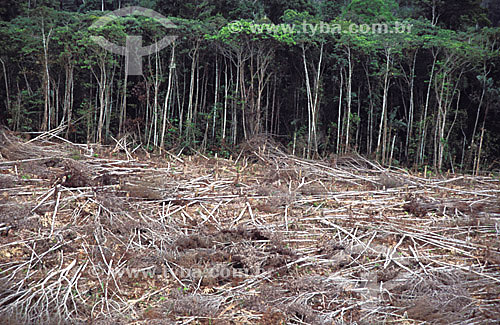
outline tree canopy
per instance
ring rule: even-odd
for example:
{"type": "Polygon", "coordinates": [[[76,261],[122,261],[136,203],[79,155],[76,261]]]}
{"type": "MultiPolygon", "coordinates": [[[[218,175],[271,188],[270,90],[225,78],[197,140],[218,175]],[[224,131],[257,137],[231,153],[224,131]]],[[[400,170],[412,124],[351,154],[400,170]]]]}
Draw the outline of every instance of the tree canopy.
{"type": "Polygon", "coordinates": [[[0,96],[2,100],[1,122],[17,132],[32,132],[66,125],[65,136],[72,141],[109,142],[114,137],[129,134],[148,150],[169,147],[229,155],[232,149],[259,133],[272,134],[294,153],[310,157],[321,157],[355,151],[386,163],[419,168],[427,164],[439,170],[456,169],[477,171],[481,168],[497,167],[500,154],[500,133],[495,121],[500,117],[499,96],[500,88],[498,8],[495,1],[463,0],[421,0],[417,1],[373,0],[330,1],[296,0],[206,0],[202,1],[150,0],[46,0],[16,1],[0,0],[0,96]],[[98,35],[123,47],[129,35],[142,36],[143,47],[153,44],[167,35],[176,35],[175,41],[164,49],[143,57],[143,76],[127,76],[125,57],[106,51],[91,39],[98,35]],[[170,19],[177,27],[170,29],[149,18],[135,15],[118,18],[97,29],[89,28],[95,21],[109,12],[127,6],[139,6],[153,9],[170,19]]]}

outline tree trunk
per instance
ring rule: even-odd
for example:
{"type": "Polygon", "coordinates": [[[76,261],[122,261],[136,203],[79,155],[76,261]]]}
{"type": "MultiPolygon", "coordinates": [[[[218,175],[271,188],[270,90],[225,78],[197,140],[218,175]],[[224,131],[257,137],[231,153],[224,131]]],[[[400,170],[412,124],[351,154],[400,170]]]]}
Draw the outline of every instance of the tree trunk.
{"type": "Polygon", "coordinates": [[[10,98],[9,89],[9,85],[7,77],[6,69],[4,61],[0,58],[0,62],[2,65],[3,69],[3,73],[5,85],[6,93],[6,102],[7,112],[10,113],[11,109],[10,98]]]}
{"type": "Polygon", "coordinates": [[[43,83],[44,87],[44,110],[41,127],[41,130],[44,131],[50,130],[50,125],[49,112],[51,103],[50,102],[50,79],[48,57],[48,48],[50,40],[50,37],[52,30],[51,28],[46,36],[43,21],[42,23],[42,35],[43,51],[44,73],[43,83]]]}
{"type": "Polygon", "coordinates": [[[230,87],[228,81],[228,74],[227,61],[225,65],[224,84],[224,103],[223,114],[222,133],[222,139],[224,142],[226,138],[227,120],[228,98],[228,96],[230,87]]]}
{"type": "Polygon", "coordinates": [[[387,100],[389,84],[389,79],[390,57],[390,49],[385,49],[386,61],[386,69],[384,77],[383,100],[381,118],[379,126],[379,133],[377,143],[377,158],[381,159],[382,163],[385,163],[386,153],[387,129],[387,100]]]}
{"type": "Polygon", "coordinates": [[[410,145],[410,139],[412,138],[412,134],[414,117],[414,90],[415,72],[416,60],[418,51],[415,51],[411,68],[410,79],[410,83],[409,87],[410,87],[409,110],[408,123],[407,128],[406,141],[405,152],[405,156],[408,157],[408,149],[410,145]]]}
{"type": "Polygon", "coordinates": [[[430,96],[435,68],[437,60],[437,53],[433,53],[433,62],[431,70],[431,73],[428,86],[426,98],[424,109],[424,114],[422,119],[422,123],[419,149],[418,161],[417,165],[421,165],[424,163],[425,147],[426,137],[427,119],[430,96]]]}
{"type": "MultiPolygon", "coordinates": [[[[472,134],[471,139],[471,154],[476,151],[475,144],[475,140],[480,113],[483,104],[487,86],[486,84],[487,78],[491,70],[487,70],[486,62],[483,62],[482,87],[483,85],[482,90],[477,110],[476,117],[472,134]]],[[[473,169],[476,167],[474,164],[473,169]]]]}
{"type": "Polygon", "coordinates": [[[168,114],[167,114],[170,104],[170,100],[172,85],[172,80],[175,67],[175,44],[173,44],[172,49],[171,58],[169,66],[169,71],[167,87],[167,91],[165,97],[164,107],[163,109],[162,128],[160,144],[160,148],[163,149],[164,147],[165,139],[165,135],[168,122],[168,114]]]}
{"type": "Polygon", "coordinates": [[[337,155],[341,153],[340,149],[341,141],[341,123],[342,107],[343,87],[343,68],[341,68],[340,71],[340,76],[339,97],[338,113],[337,134],[337,144],[336,151],[337,155]]]}
{"type": "Polygon", "coordinates": [[[65,91],[63,109],[63,118],[61,122],[62,124],[65,120],[67,124],[66,137],[68,139],[71,128],[71,123],[73,106],[74,86],[74,66],[70,61],[66,67],[66,72],[65,91]]]}
{"type": "Polygon", "coordinates": [[[186,140],[189,141],[194,140],[194,135],[193,124],[192,126],[194,116],[193,112],[194,106],[194,94],[195,82],[196,68],[198,64],[198,56],[199,42],[196,42],[195,46],[193,50],[191,66],[190,83],[187,112],[186,119],[186,140]]]}
{"type": "Polygon", "coordinates": [[[369,111],[368,115],[367,132],[367,154],[370,155],[372,154],[373,146],[373,119],[374,121],[373,114],[374,108],[373,97],[373,93],[370,80],[369,74],[369,70],[368,66],[364,65],[365,74],[367,81],[367,85],[369,96],[369,111]]]}
{"type": "Polygon", "coordinates": [[[350,125],[351,117],[352,95],[352,70],[351,51],[350,47],[347,47],[348,61],[347,85],[347,112],[346,131],[345,140],[346,138],[345,145],[345,152],[349,151],[350,143],[350,125]]]}
{"type": "Polygon", "coordinates": [[[307,157],[310,158],[312,154],[316,155],[318,150],[317,135],[317,124],[318,112],[319,94],[319,90],[321,74],[321,70],[323,54],[323,50],[324,44],[321,44],[320,53],[314,87],[314,94],[311,88],[311,86],[307,64],[305,48],[302,44],[302,55],[304,67],[306,88],[308,107],[308,134],[307,153],[307,157]]]}
{"type": "Polygon", "coordinates": [[[218,58],[216,55],[215,62],[215,84],[214,97],[214,101],[212,113],[212,139],[215,139],[216,130],[217,110],[218,101],[219,83],[219,71],[218,58]]]}

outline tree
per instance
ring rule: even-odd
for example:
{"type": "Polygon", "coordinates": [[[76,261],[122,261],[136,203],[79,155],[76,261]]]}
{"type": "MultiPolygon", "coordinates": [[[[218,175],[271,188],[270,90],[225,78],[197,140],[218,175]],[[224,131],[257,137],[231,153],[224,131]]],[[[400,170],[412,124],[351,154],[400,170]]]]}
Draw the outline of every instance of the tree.
{"type": "Polygon", "coordinates": [[[490,24],[487,18],[487,11],[481,6],[482,0],[418,0],[415,5],[420,9],[415,11],[418,12],[430,21],[434,25],[440,24],[444,28],[456,30],[465,30],[469,27],[481,26],[485,26],[490,24]]]}
{"type": "Polygon", "coordinates": [[[0,20],[5,21],[9,21],[13,19],[19,15],[25,10],[27,9],[25,4],[21,2],[17,1],[9,0],[0,0],[0,20]]]}
{"type": "Polygon", "coordinates": [[[312,15],[314,15],[317,13],[317,9],[311,1],[307,0],[262,0],[263,4],[265,13],[268,18],[274,23],[278,23],[287,10],[293,10],[297,12],[307,12],[312,15]]]}
{"type": "Polygon", "coordinates": [[[352,0],[350,4],[346,7],[343,15],[345,20],[351,20],[358,23],[367,23],[389,21],[394,21],[394,14],[398,8],[397,3],[393,0],[352,0]]]}

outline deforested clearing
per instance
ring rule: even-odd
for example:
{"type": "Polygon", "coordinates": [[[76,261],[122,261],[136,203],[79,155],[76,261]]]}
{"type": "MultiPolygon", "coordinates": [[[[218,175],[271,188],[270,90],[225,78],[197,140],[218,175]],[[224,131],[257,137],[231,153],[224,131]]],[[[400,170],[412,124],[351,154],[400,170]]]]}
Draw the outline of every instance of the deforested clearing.
{"type": "Polygon", "coordinates": [[[500,318],[500,181],[498,176],[424,175],[386,167],[357,155],[340,156],[330,160],[307,160],[293,156],[269,138],[259,137],[247,142],[230,160],[201,155],[185,156],[169,152],[153,156],[140,150],[134,152],[122,141],[113,146],[89,146],[57,141],[48,132],[26,143],[5,130],[0,135],[0,324],[42,323],[225,324],[370,324],[386,322],[407,324],[434,323],[496,323],[500,318]]]}

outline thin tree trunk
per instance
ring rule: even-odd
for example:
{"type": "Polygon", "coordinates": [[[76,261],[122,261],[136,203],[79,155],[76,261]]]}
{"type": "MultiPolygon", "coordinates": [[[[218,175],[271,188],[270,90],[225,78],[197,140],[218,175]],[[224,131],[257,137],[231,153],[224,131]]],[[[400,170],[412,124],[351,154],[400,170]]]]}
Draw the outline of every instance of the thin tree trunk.
{"type": "MultiPolygon", "coordinates": [[[[246,89],[245,82],[245,68],[242,53],[239,53],[238,57],[239,75],[239,83],[241,100],[242,122],[244,139],[248,141],[247,115],[246,108],[249,102],[248,100],[250,93],[251,89],[246,89]]],[[[236,137],[233,142],[236,143],[236,137]]]]}
{"type": "Polygon", "coordinates": [[[313,122],[312,113],[312,98],[310,82],[309,77],[309,73],[308,71],[306,58],[305,49],[304,45],[302,45],[302,55],[305,75],[306,91],[307,96],[308,118],[308,129],[307,152],[307,158],[311,158],[310,157],[312,145],[312,139],[313,135],[312,134],[313,130],[312,126],[313,122]]]}
{"type": "Polygon", "coordinates": [[[167,87],[167,92],[165,98],[164,106],[163,111],[162,128],[160,144],[160,148],[162,149],[164,148],[166,128],[167,126],[168,116],[167,112],[168,112],[170,97],[172,86],[172,80],[175,67],[175,44],[173,44],[172,49],[171,58],[169,66],[169,71],[167,87]]]}
{"type": "Polygon", "coordinates": [[[227,120],[228,99],[229,87],[228,78],[227,61],[225,65],[224,82],[224,107],[222,129],[222,139],[224,142],[226,138],[227,120]]]}
{"type": "Polygon", "coordinates": [[[127,93],[128,75],[126,70],[125,73],[123,84],[123,90],[122,105],[120,110],[119,127],[119,135],[123,135],[123,127],[127,117],[127,93]]]}
{"type": "Polygon", "coordinates": [[[42,39],[43,47],[44,77],[43,81],[44,87],[44,110],[41,128],[42,131],[50,130],[50,125],[49,112],[51,103],[50,102],[50,79],[48,57],[48,48],[50,40],[50,37],[52,30],[51,28],[46,36],[45,32],[44,25],[42,21],[42,39]]]}
{"type": "Polygon", "coordinates": [[[97,122],[98,127],[97,130],[97,137],[96,141],[100,144],[102,143],[102,132],[104,124],[105,113],[106,105],[106,93],[107,81],[106,64],[102,58],[99,64],[100,68],[100,76],[98,81],[99,87],[99,92],[98,96],[99,102],[99,114],[97,122]]]}
{"type": "Polygon", "coordinates": [[[367,152],[369,155],[372,153],[373,147],[373,110],[374,112],[373,94],[371,84],[369,76],[369,71],[368,67],[364,64],[364,68],[367,81],[367,85],[369,96],[369,111],[368,115],[367,136],[367,152]]]}
{"type": "Polygon", "coordinates": [[[336,151],[337,155],[341,153],[340,151],[341,137],[341,124],[342,106],[343,86],[343,74],[342,72],[343,68],[341,68],[340,71],[340,77],[339,98],[338,113],[337,134],[337,146],[336,151]]]}
{"type": "Polygon", "coordinates": [[[411,69],[410,78],[410,90],[409,109],[409,113],[407,129],[406,144],[405,150],[405,154],[408,158],[408,149],[410,144],[410,140],[412,136],[413,125],[414,117],[414,88],[415,72],[416,60],[418,51],[415,51],[415,52],[411,69]]]}
{"type": "Polygon", "coordinates": [[[357,117],[358,117],[356,121],[356,128],[355,145],[355,149],[357,153],[359,146],[360,129],[361,121],[361,96],[360,98],[361,90],[361,85],[358,86],[358,90],[357,103],[358,101],[357,110],[357,117]]]}
{"type": "Polygon", "coordinates": [[[312,154],[317,154],[318,149],[317,138],[317,120],[318,114],[319,92],[321,73],[321,69],[323,54],[323,49],[324,45],[322,42],[320,50],[320,54],[314,87],[314,94],[311,88],[309,73],[307,66],[306,55],[304,46],[302,46],[302,54],[304,67],[306,87],[307,92],[308,110],[308,134],[307,153],[307,157],[310,158],[312,154]]]}
{"type": "Polygon", "coordinates": [[[382,163],[385,163],[386,148],[387,132],[387,101],[389,81],[390,54],[390,49],[386,49],[385,53],[386,55],[386,69],[384,79],[383,99],[382,108],[381,118],[379,126],[379,133],[377,143],[377,155],[378,159],[381,159],[382,163]]]}
{"type": "Polygon", "coordinates": [[[350,47],[347,47],[348,61],[347,87],[347,112],[346,131],[345,140],[346,138],[345,145],[345,149],[346,153],[349,149],[350,143],[350,123],[351,117],[352,95],[352,70],[351,51],[350,47]]]}
{"type": "Polygon", "coordinates": [[[435,66],[437,61],[437,52],[432,56],[434,57],[429,82],[424,109],[424,113],[422,123],[422,127],[420,140],[418,160],[419,165],[423,164],[424,160],[425,150],[426,135],[427,121],[428,110],[430,98],[430,94],[432,87],[433,78],[435,70],[435,66]]]}
{"type": "Polygon", "coordinates": [[[186,120],[186,138],[188,141],[193,140],[193,127],[192,125],[194,116],[193,112],[194,100],[195,76],[196,70],[199,44],[200,43],[196,42],[193,52],[191,65],[190,84],[188,102],[188,106],[186,120]]]}
{"type": "Polygon", "coordinates": [[[488,106],[485,112],[485,116],[483,120],[483,124],[482,124],[480,140],[477,158],[476,162],[475,175],[478,176],[479,174],[481,157],[483,141],[484,137],[485,125],[486,118],[488,111],[488,106]]]}
{"type": "Polygon", "coordinates": [[[4,79],[6,92],[6,102],[7,112],[9,112],[9,114],[11,110],[10,97],[9,90],[9,86],[7,76],[5,64],[3,60],[3,59],[0,58],[0,63],[2,64],[3,70],[4,79]]]}
{"type": "MultiPolygon", "coordinates": [[[[240,76],[240,71],[241,67],[240,64],[240,60],[238,60],[238,63],[236,71],[235,95],[235,97],[233,97],[232,114],[232,145],[236,144],[237,136],[237,106],[238,90],[240,86],[239,84],[240,76]]],[[[243,99],[243,95],[241,95],[241,99],[243,99]]],[[[243,126],[243,130],[244,128],[244,124],[243,126]]]]}
{"type": "Polygon", "coordinates": [[[147,142],[149,147],[151,136],[153,136],[153,146],[158,147],[158,117],[159,103],[158,105],[159,98],[160,78],[161,66],[161,62],[160,57],[157,50],[155,53],[155,70],[154,85],[153,83],[154,90],[153,109],[150,120],[151,125],[149,128],[149,134],[147,142]]]}
{"type": "Polygon", "coordinates": [[[483,77],[482,83],[483,87],[478,106],[473,130],[471,140],[471,147],[472,151],[471,154],[476,150],[475,145],[475,138],[477,130],[481,108],[483,103],[486,91],[487,86],[486,85],[487,76],[488,76],[491,70],[487,70],[486,66],[486,62],[483,62],[483,73],[482,77],[483,77]]]}
{"type": "Polygon", "coordinates": [[[212,136],[213,140],[215,138],[216,130],[217,110],[218,101],[219,83],[219,71],[218,58],[216,55],[215,62],[215,85],[214,98],[214,102],[212,114],[212,136]]]}
{"type": "MultiPolygon", "coordinates": [[[[74,70],[74,66],[71,62],[67,62],[65,74],[66,74],[65,85],[65,90],[63,106],[63,117],[61,121],[61,124],[65,122],[67,123],[66,137],[68,138],[71,127],[71,123],[73,104],[74,83],[73,74],[74,70]]],[[[71,58],[68,59],[71,60],[71,58]]]]}
{"type": "Polygon", "coordinates": [[[313,133],[314,139],[313,137],[314,143],[314,153],[317,154],[318,152],[318,148],[317,127],[319,115],[319,100],[320,88],[322,69],[324,43],[321,43],[320,51],[320,55],[317,68],[316,80],[315,82],[313,110],[313,122],[314,120],[313,127],[314,131],[313,133]]]}
{"type": "Polygon", "coordinates": [[[277,134],[275,131],[274,125],[274,121],[273,119],[275,115],[276,103],[276,97],[277,79],[275,74],[274,76],[273,89],[272,102],[271,111],[270,130],[271,133],[277,134]]]}

